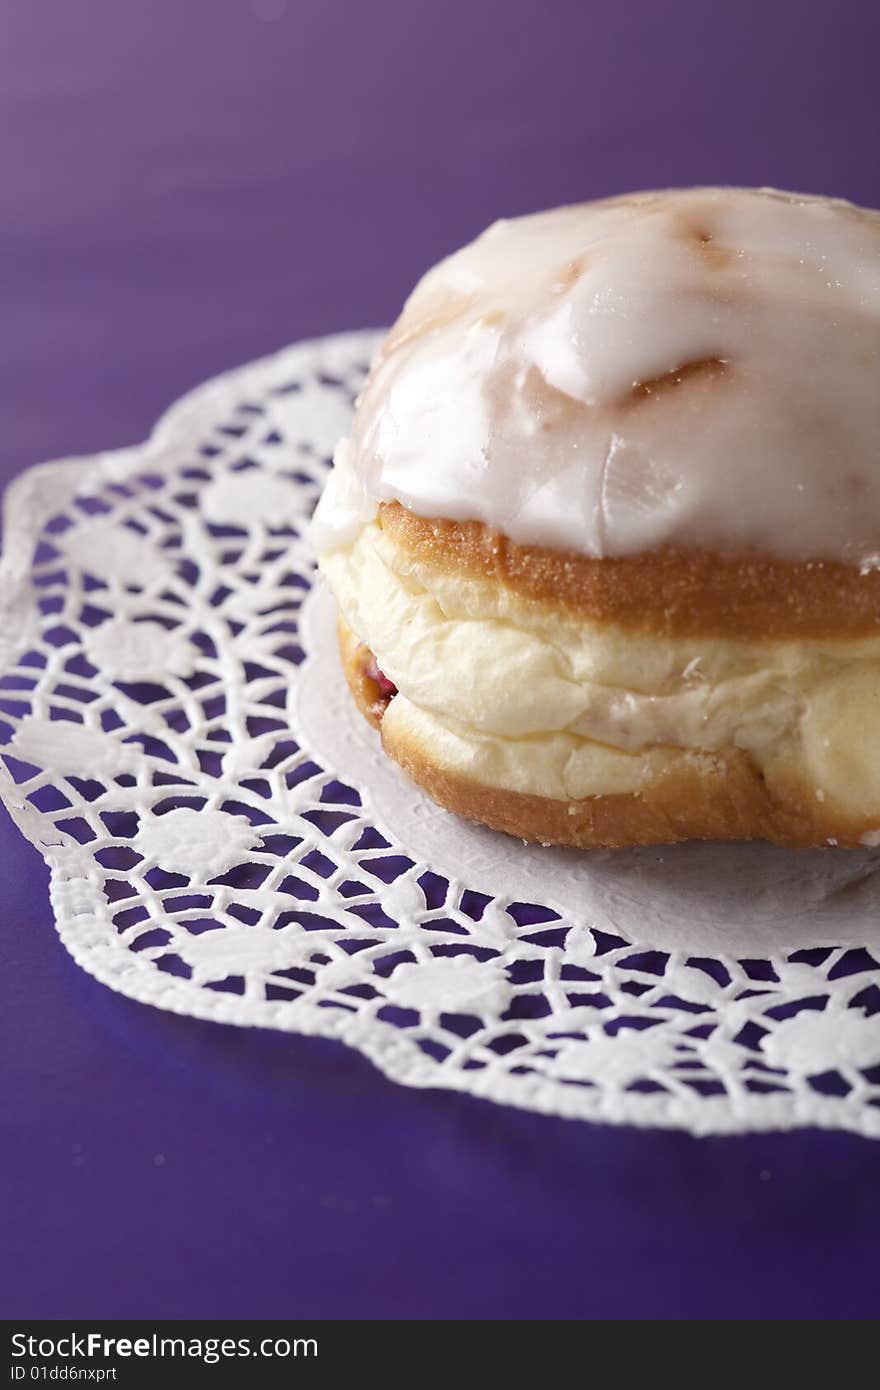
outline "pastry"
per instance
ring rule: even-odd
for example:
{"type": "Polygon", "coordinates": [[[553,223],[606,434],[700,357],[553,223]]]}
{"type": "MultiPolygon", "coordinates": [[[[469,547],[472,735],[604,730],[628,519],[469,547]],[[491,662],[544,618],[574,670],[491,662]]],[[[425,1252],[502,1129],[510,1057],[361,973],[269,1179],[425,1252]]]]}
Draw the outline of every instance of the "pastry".
{"type": "Polygon", "coordinates": [[[426,273],[378,353],[312,524],[320,564],[338,603],[341,654],[352,693],[391,757],[444,808],[524,839],[584,847],[759,837],[792,846],[880,844],[880,214],[835,200],[763,190],[702,188],[632,195],[501,222],[426,273]]]}

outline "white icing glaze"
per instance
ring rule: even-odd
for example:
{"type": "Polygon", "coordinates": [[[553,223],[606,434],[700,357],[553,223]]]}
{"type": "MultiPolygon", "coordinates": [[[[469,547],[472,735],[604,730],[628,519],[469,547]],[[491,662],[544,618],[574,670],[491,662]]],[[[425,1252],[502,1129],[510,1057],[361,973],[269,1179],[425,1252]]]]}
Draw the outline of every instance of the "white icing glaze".
{"type": "Polygon", "coordinates": [[[591,556],[626,555],[668,544],[797,559],[837,559],[866,567],[880,561],[880,215],[840,201],[763,191],[709,188],[638,195],[496,223],[478,239],[431,270],[415,289],[376,362],[314,525],[318,551],[348,544],[380,500],[396,500],[423,516],[483,521],[520,542],[573,549],[591,556]]]}

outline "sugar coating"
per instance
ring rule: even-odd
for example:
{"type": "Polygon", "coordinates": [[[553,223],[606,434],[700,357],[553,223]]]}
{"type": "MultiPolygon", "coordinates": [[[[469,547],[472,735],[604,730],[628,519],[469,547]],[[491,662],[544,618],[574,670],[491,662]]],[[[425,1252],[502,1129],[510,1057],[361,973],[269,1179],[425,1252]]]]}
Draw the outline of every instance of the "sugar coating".
{"type": "Polygon", "coordinates": [[[519,543],[569,549],[594,557],[630,555],[667,545],[799,560],[833,559],[863,567],[880,562],[880,215],[841,201],[760,190],[706,188],[635,195],[497,223],[471,244],[431,269],[416,288],[376,362],[315,521],[318,550],[348,545],[382,500],[396,500],[422,516],[486,522],[519,543]]]}

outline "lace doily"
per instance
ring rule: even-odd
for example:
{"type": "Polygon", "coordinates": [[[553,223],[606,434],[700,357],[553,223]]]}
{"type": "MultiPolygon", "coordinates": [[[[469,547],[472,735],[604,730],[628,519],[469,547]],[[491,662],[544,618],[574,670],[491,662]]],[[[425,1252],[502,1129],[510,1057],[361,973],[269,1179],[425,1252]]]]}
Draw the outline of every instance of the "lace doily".
{"type": "Polygon", "coordinates": [[[880,1134],[880,891],[877,853],[786,852],[765,846],[701,846],[595,855],[528,847],[440,812],[380,754],[375,736],[352,709],[336,662],[329,598],[312,587],[313,565],[304,529],[377,337],[352,334],[296,346],[202,387],[173,408],[142,447],[34,468],[7,492],[0,584],[0,793],[11,815],[50,865],[52,906],[63,943],[85,970],[132,998],[183,1014],[337,1038],[368,1055],[389,1077],[409,1085],[446,1087],[566,1116],[712,1132],[819,1125],[880,1134]]]}

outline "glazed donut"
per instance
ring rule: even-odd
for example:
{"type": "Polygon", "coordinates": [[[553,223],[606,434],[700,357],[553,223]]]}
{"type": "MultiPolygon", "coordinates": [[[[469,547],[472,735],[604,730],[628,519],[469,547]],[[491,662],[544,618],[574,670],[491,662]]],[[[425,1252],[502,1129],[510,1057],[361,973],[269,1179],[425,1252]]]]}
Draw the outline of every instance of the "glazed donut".
{"type": "Polygon", "coordinates": [[[705,188],[631,195],[497,223],[425,275],[378,352],[312,524],[319,564],[337,599],[342,662],[352,693],[391,757],[444,808],[524,839],[584,847],[760,837],[791,846],[880,844],[880,214],[837,200],[760,190],[705,188]]]}

